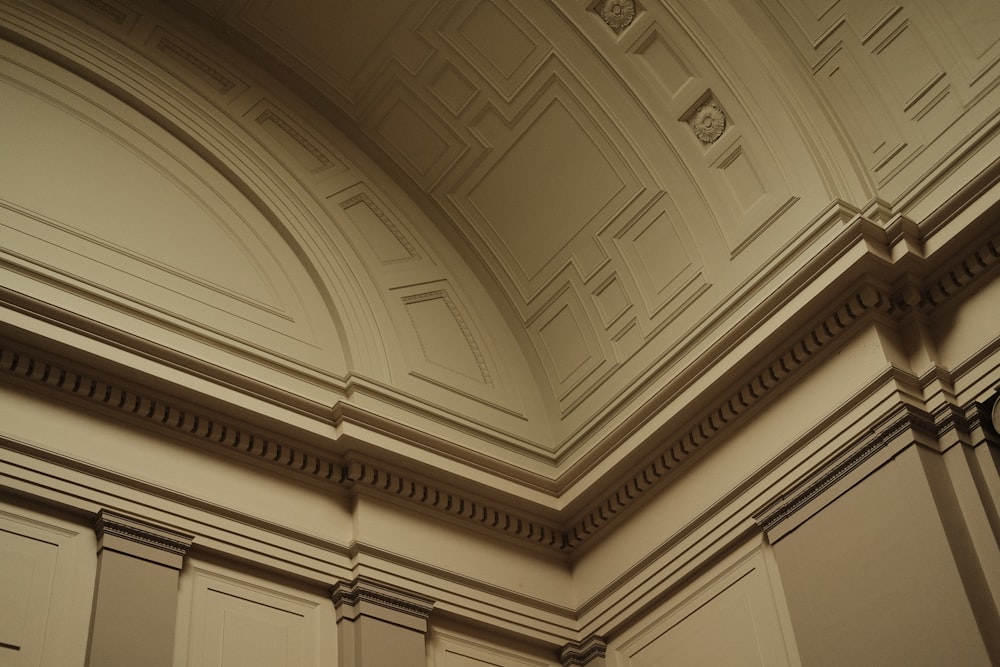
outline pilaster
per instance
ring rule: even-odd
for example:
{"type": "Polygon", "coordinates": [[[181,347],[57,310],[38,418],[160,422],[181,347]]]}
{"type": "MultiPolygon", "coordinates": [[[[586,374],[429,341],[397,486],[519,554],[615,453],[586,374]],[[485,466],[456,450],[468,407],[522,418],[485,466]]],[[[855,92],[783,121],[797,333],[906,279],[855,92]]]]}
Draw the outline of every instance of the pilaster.
{"type": "Polygon", "coordinates": [[[426,667],[425,639],[428,618],[433,606],[433,600],[408,591],[363,577],[348,582],[338,582],[332,592],[338,628],[339,664],[343,667],[426,667]]]}
{"type": "Polygon", "coordinates": [[[170,667],[174,662],[172,657],[176,620],[178,579],[184,556],[193,541],[191,536],[136,518],[101,509],[94,526],[98,537],[98,568],[88,648],[88,666],[93,667],[108,665],[143,665],[149,667],[170,667]]]}

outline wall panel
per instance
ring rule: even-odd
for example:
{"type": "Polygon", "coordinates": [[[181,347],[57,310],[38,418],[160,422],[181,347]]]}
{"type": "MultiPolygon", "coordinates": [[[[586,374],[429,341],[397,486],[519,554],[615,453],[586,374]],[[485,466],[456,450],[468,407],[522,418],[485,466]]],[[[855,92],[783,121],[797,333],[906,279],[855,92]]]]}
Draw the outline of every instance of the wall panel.
{"type": "Polygon", "coordinates": [[[0,666],[13,667],[83,664],[96,566],[96,537],[88,525],[77,525],[0,501],[0,666]]]}
{"type": "Polygon", "coordinates": [[[672,667],[704,665],[738,665],[770,667],[795,663],[785,638],[787,630],[782,627],[762,547],[736,560],[732,558],[708,572],[637,623],[619,639],[609,644],[609,654],[616,655],[619,667],[656,667],[668,664],[672,667]]]}
{"type": "Polygon", "coordinates": [[[251,575],[192,561],[182,574],[178,620],[178,643],[175,649],[175,664],[193,667],[316,667],[336,664],[336,630],[332,601],[317,592],[304,591],[251,575]]]}

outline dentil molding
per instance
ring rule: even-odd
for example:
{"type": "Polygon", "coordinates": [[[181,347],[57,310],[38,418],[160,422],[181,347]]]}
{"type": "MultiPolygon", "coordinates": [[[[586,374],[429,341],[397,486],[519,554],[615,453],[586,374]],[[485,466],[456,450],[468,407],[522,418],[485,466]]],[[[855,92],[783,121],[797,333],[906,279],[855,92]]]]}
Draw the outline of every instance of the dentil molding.
{"type": "MultiPolygon", "coordinates": [[[[15,377],[43,391],[54,392],[99,405],[128,418],[138,419],[155,428],[211,443],[303,477],[349,489],[362,488],[410,502],[518,539],[567,553],[590,539],[642,496],[663,483],[684,461],[711,441],[859,321],[875,313],[898,319],[915,310],[924,314],[953,298],[1000,261],[1000,239],[988,239],[921,284],[910,282],[894,291],[868,284],[861,286],[803,335],[781,349],[748,380],[706,411],[696,424],[668,442],[631,477],[603,495],[568,524],[546,524],[495,503],[473,498],[464,490],[423,482],[420,475],[390,470],[373,461],[355,459],[345,463],[314,453],[292,442],[269,437],[224,416],[181,405],[174,399],[37,351],[5,337],[0,337],[0,372],[15,377]]],[[[762,521],[773,522],[772,515],[762,521]]]]}

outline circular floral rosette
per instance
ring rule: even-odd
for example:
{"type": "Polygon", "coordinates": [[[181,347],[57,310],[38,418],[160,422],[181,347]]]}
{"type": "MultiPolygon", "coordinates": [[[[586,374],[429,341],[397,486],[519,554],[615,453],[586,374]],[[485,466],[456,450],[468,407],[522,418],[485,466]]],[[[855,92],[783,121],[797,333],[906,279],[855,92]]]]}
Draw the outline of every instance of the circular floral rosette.
{"type": "Polygon", "coordinates": [[[636,11],[634,0],[607,0],[600,9],[600,14],[604,21],[615,31],[619,31],[629,26],[635,17],[636,11]]]}
{"type": "Polygon", "coordinates": [[[709,144],[715,142],[724,132],[726,125],[726,119],[724,113],[716,104],[709,102],[698,108],[691,119],[691,125],[697,138],[704,143],[709,144]]]}

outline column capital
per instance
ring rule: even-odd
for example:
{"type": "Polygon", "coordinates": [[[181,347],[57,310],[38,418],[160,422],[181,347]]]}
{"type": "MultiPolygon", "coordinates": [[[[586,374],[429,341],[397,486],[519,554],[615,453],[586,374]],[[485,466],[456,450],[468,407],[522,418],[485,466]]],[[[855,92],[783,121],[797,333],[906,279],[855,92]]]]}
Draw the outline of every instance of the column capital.
{"type": "Polygon", "coordinates": [[[351,581],[340,581],[334,585],[331,596],[334,604],[338,623],[344,620],[353,621],[362,616],[374,618],[408,628],[423,633],[427,631],[427,622],[434,603],[431,599],[394,586],[387,585],[365,577],[358,577],[351,581]]]}
{"type": "Polygon", "coordinates": [[[588,665],[592,667],[604,667],[607,645],[606,638],[593,635],[580,642],[569,642],[560,651],[560,660],[563,667],[582,667],[588,665]]]}
{"type": "Polygon", "coordinates": [[[102,508],[95,519],[95,531],[98,538],[98,552],[107,549],[176,569],[181,569],[184,556],[193,543],[193,536],[160,526],[145,520],[108,510],[102,508]]]}

